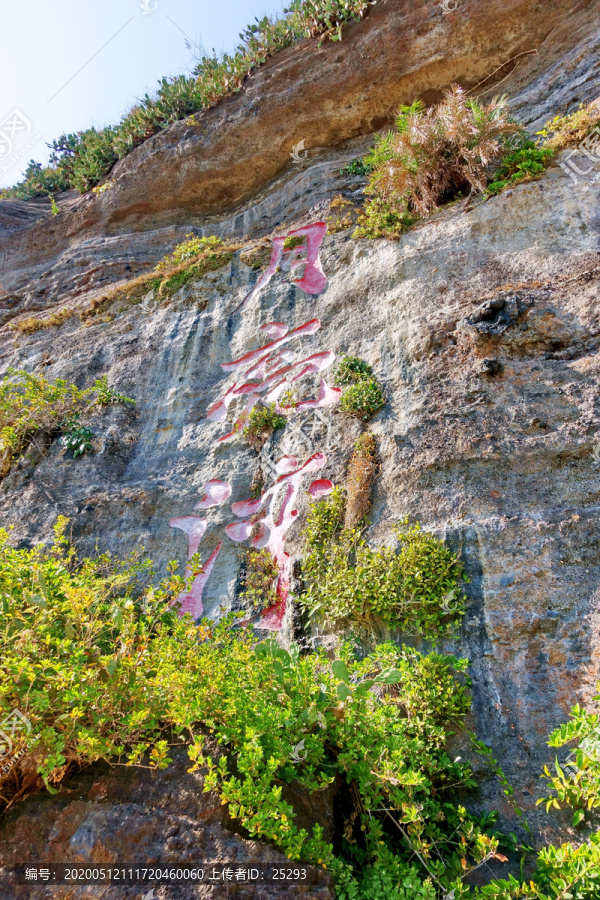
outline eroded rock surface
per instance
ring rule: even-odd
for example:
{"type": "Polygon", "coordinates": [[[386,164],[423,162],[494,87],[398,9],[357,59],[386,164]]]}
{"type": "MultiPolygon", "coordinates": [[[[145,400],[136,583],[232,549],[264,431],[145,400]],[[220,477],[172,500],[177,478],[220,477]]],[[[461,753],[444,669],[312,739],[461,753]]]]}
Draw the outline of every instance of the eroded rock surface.
{"type": "MultiPolygon", "coordinates": [[[[369,145],[369,131],[386,123],[399,101],[434,96],[453,79],[473,85],[509,57],[538,44],[538,54],[525,57],[504,82],[523,121],[535,122],[566,104],[598,96],[597,57],[588,55],[596,40],[597,3],[469,4],[445,20],[424,5],[383,1],[362,24],[348,30],[348,44],[289,50],[251,78],[243,94],[202,115],[194,128],[181,122],[145,144],[115,168],[116,187],[99,197],[69,198],[56,219],[35,221],[42,206],[4,208],[2,243],[0,365],[22,367],[86,384],[99,375],[136,400],[135,407],[111,407],[94,416],[95,452],[77,460],[68,459],[53,436],[40,436],[0,486],[0,516],[21,546],[48,540],[58,513],[70,516],[72,536],[82,552],[107,551],[120,555],[143,545],[163,574],[169,559],[186,560],[187,538],[168,521],[191,514],[211,479],[231,484],[230,503],[205,510],[208,523],[200,548],[204,559],[223,543],[201,598],[208,615],[236,606],[245,544],[229,541],[225,529],[235,518],[229,504],[249,499],[254,477],[272,483],[276,459],[293,454],[302,464],[315,452],[327,455],[326,466],[313,477],[342,483],[360,426],[333,407],[299,410],[257,453],[241,442],[217,443],[241,408],[236,400],[227,423],[207,420],[207,412],[236,379],[220,367],[268,342],[260,327],[273,321],[294,329],[318,317],[321,328],[292,346],[299,358],[330,351],[361,356],[371,364],[389,402],[369,426],[377,437],[380,466],[368,539],[376,544],[392,540],[392,525],[407,516],[447,539],[462,555],[469,575],[468,608],[460,639],[446,648],[471,659],[474,728],[499,758],[538,837],[557,828],[536,804],[541,767],[553,757],[545,739],[576,701],[588,703],[600,678],[600,549],[600,467],[592,451],[600,441],[599,188],[577,189],[557,165],[536,182],[521,185],[467,211],[452,206],[395,241],[354,241],[349,231],[326,235],[319,254],[328,286],[317,296],[303,292],[280,270],[242,311],[240,306],[260,277],[236,252],[227,266],[184,288],[168,303],[139,304],[83,323],[77,317],[26,337],[8,328],[19,317],[66,307],[83,309],[108,286],[147,271],[191,229],[240,239],[322,220],[335,193],[356,199],[364,181],[340,176],[339,167],[369,145]],[[320,149],[301,166],[285,165],[288,146],[303,138],[320,149]],[[341,88],[315,113],[314,94],[335,78],[341,88]],[[345,79],[353,52],[365,58],[345,79]],[[402,56],[403,74],[390,63],[402,56]],[[310,65],[324,73],[319,84],[310,65]]],[[[101,834],[124,827],[127,803],[135,806],[130,822],[157,842],[156,823],[138,794],[118,809],[90,807],[91,798],[34,798],[5,831],[7,862],[19,850],[31,816],[49,824],[57,815],[75,829],[91,814],[101,834]]],[[[301,530],[308,502],[300,492],[297,519],[285,537],[292,564],[292,591],[301,589],[301,530]]],[[[194,821],[182,845],[186,852],[197,838],[198,800],[188,794],[169,811],[169,828],[194,821]]],[[[479,802],[500,807],[504,824],[514,828],[514,813],[495,783],[482,777],[479,802]]],[[[32,843],[41,859],[51,845],[49,829],[39,828],[32,843]]],[[[320,372],[302,384],[302,398],[318,397],[320,372]]],[[[287,604],[281,639],[292,638],[294,603],[287,604]]]]}
{"type": "MultiPolygon", "coordinates": [[[[75,867],[118,868],[125,862],[142,867],[204,869],[207,873],[227,867],[251,867],[265,870],[289,864],[287,858],[269,847],[231,832],[232,823],[216,794],[202,792],[203,778],[199,773],[188,774],[189,760],[184,747],[172,751],[173,762],[166,771],[135,770],[97,765],[69,779],[66,792],[52,798],[42,795],[32,797],[4,817],[0,831],[0,890],[3,900],[81,900],[92,897],[96,900],[138,900],[153,887],[155,900],[201,900],[216,897],[235,898],[239,900],[279,897],[294,900],[310,897],[327,900],[333,897],[329,876],[323,869],[318,873],[319,883],[309,885],[290,885],[284,889],[273,883],[261,883],[258,887],[235,879],[231,882],[169,885],[157,887],[150,882],[142,889],[142,885],[53,886],[41,884],[15,885],[12,873],[13,867],[27,862],[34,866],[68,863],[75,867]]],[[[317,799],[311,806],[326,828],[327,820],[317,799]]]]}

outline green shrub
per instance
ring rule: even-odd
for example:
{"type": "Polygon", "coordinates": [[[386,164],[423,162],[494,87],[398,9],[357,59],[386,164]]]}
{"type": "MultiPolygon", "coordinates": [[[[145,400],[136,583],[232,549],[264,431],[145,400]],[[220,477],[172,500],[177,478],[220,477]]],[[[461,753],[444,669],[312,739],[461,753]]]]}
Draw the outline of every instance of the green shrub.
{"type": "Polygon", "coordinates": [[[285,250],[291,250],[306,243],[306,236],[289,236],[284,239],[283,248],[285,250]]]}
{"type": "Polygon", "coordinates": [[[106,375],[96,380],[89,388],[81,389],[63,379],[51,381],[42,376],[11,368],[0,384],[0,478],[8,474],[12,461],[22,453],[38,431],[56,433],[63,430],[67,421],[77,412],[90,412],[95,406],[115,402],[131,403],[135,401],[113,391],[108,385],[106,375]]]}
{"type": "Polygon", "coordinates": [[[373,167],[366,193],[385,204],[371,215],[377,220],[388,211],[402,217],[414,215],[427,216],[438,208],[441,203],[455,198],[465,191],[483,191],[487,185],[486,169],[490,163],[504,155],[509,137],[522,134],[522,129],[509,118],[506,98],[496,98],[486,106],[467,98],[462,89],[456,85],[447,91],[437,105],[427,110],[420,100],[401,108],[396,120],[396,131],[380,135],[365,161],[373,167]]]}
{"type": "Polygon", "coordinates": [[[523,146],[504,157],[501,164],[494,173],[492,182],[487,186],[486,194],[496,194],[508,186],[516,184],[542,174],[553,155],[552,149],[540,147],[532,141],[528,141],[523,146]]]}
{"type": "MultiPolygon", "coordinates": [[[[181,579],[172,578],[156,590],[146,593],[142,601],[133,601],[131,589],[137,575],[150,567],[133,558],[123,564],[113,563],[108,556],[78,561],[63,534],[68,520],[60,517],[55,530],[56,540],[52,550],[41,544],[31,550],[15,550],[9,546],[7,532],[0,530],[0,602],[3,612],[0,633],[0,705],[4,714],[16,708],[31,721],[31,736],[14,752],[26,751],[17,766],[25,781],[33,783],[40,773],[48,786],[60,782],[70,767],[103,758],[138,761],[144,751],[150,751],[150,764],[165,765],[167,744],[162,738],[161,717],[166,714],[167,702],[163,689],[151,678],[150,642],[166,625],[175,624],[176,616],[165,608],[165,597],[172,596],[184,586],[181,579]]],[[[9,776],[1,791],[5,801],[10,790],[11,771],[0,775],[9,776]]]]}
{"type": "Polygon", "coordinates": [[[259,451],[273,431],[282,428],[286,425],[287,421],[285,416],[277,412],[275,402],[267,405],[255,405],[252,409],[243,430],[244,439],[248,442],[253,449],[259,451]]]}
{"type": "Polygon", "coordinates": [[[351,386],[343,393],[339,407],[342,412],[366,421],[370,418],[385,405],[385,397],[375,378],[369,377],[351,386]]]}
{"type": "Polygon", "coordinates": [[[400,545],[399,550],[389,547],[373,549],[360,537],[359,529],[342,528],[344,510],[343,493],[337,487],[328,498],[312,504],[304,534],[306,556],[303,569],[307,590],[300,600],[310,614],[333,626],[340,623],[369,628],[376,619],[406,633],[419,634],[433,640],[453,631],[464,611],[464,601],[458,589],[463,567],[446,546],[432,535],[421,531],[418,525],[395,527],[395,533],[400,545]]]}
{"type": "Polygon", "coordinates": [[[337,386],[345,386],[353,384],[366,379],[372,376],[372,368],[367,362],[357,357],[345,355],[341,359],[336,368],[335,372],[334,381],[337,386]]]}
{"type": "MultiPolygon", "coordinates": [[[[98,760],[163,768],[169,764],[169,745],[188,739],[192,769],[207,768],[204,791],[214,790],[251,837],[271,841],[292,859],[329,865],[341,900],[432,900],[446,896],[512,900],[597,900],[600,895],[600,831],[593,832],[586,842],[542,849],[535,871],[526,877],[497,879],[482,887],[468,887],[469,873],[492,859],[502,861],[492,813],[475,818],[455,798],[478,784],[469,765],[449,757],[446,747],[452,729],[462,728],[471,706],[465,678],[468,661],[386,644],[359,660],[345,644],[333,660],[323,651],[302,654],[294,643],[287,652],[271,639],[257,644],[251,630],[234,628],[235,616],[196,625],[188,615],[181,619],[168,606],[189,585],[176,576],[173,563],[163,584],[141,586],[152,573],[151,563],[135,556],[121,564],[107,556],[79,560],[64,537],[67,519],[57,521],[55,543],[18,551],[9,545],[7,532],[0,531],[0,719],[17,709],[30,722],[30,733],[16,732],[12,754],[0,767],[0,794],[4,805],[36,788],[38,776],[54,792],[72,768],[98,760]],[[310,833],[297,825],[295,808],[283,798],[286,785],[299,784],[310,796],[335,782],[353,798],[344,816],[337,856],[317,825],[310,833]],[[205,735],[212,734],[210,756],[205,745],[205,735]],[[215,739],[224,753],[213,752],[215,739]]],[[[597,808],[600,758],[596,752],[600,716],[573,708],[571,721],[552,734],[549,744],[558,748],[576,739],[580,747],[572,761],[545,773],[551,787],[550,806],[571,803],[581,810],[597,808]]],[[[313,518],[322,534],[334,539],[341,517],[339,493],[313,518]]],[[[438,580],[449,562],[436,551],[438,580]]]]}
{"type": "Polygon", "coordinates": [[[358,220],[357,226],[353,233],[353,238],[385,238],[394,239],[411,228],[419,219],[418,215],[404,211],[398,211],[387,201],[377,196],[373,196],[368,199],[358,220]]]}
{"type": "Polygon", "coordinates": [[[399,858],[387,853],[380,853],[381,858],[371,865],[354,870],[350,864],[340,859],[333,860],[332,871],[335,881],[337,900],[437,900],[438,894],[430,877],[423,878],[423,874],[414,866],[409,866],[399,858]]]}
{"type": "Polygon", "coordinates": [[[22,181],[14,187],[10,188],[0,189],[0,199],[8,199],[12,198],[25,199],[38,196],[44,196],[68,189],[70,184],[67,174],[62,170],[51,167],[44,167],[40,164],[31,159],[25,170],[22,181]]]}
{"type": "Polygon", "coordinates": [[[385,405],[385,397],[375,378],[372,374],[372,368],[364,361],[357,357],[343,356],[336,369],[334,380],[337,386],[350,386],[343,392],[339,407],[342,412],[366,421],[370,418],[385,405]]]}
{"type": "MultiPolygon", "coordinates": [[[[64,537],[65,519],[58,522],[56,544],[20,551],[9,546],[7,533],[0,532],[0,599],[3,615],[0,631],[0,705],[3,716],[16,708],[31,721],[31,732],[15,744],[16,764],[0,769],[1,793],[6,802],[19,787],[32,788],[39,772],[51,790],[62,781],[70,767],[101,759],[162,767],[169,763],[169,743],[187,735],[193,767],[208,768],[203,790],[215,790],[250,835],[272,841],[292,859],[329,863],[334,857],[318,826],[309,833],[296,825],[294,808],[282,796],[283,787],[296,781],[310,793],[325,789],[338,777],[355,787],[361,803],[347,824],[347,859],[358,871],[373,863],[372,884],[384,885],[397,876],[417,883],[414,852],[427,855],[427,867],[441,883],[464,872],[464,864],[475,865],[495,851],[497,842],[487,834],[492,818],[479,824],[450,798],[456,785],[468,787],[475,783],[469,766],[447,756],[447,722],[462,723],[469,710],[468,690],[453,675],[464,672],[467,662],[386,644],[359,661],[346,646],[334,661],[322,652],[301,655],[294,644],[287,652],[271,640],[257,645],[252,631],[232,628],[236,618],[230,615],[217,624],[178,617],[167,605],[186,587],[170,565],[168,579],[157,587],[140,588],[139,576],[151,574],[151,564],[134,557],[122,565],[107,557],[78,560],[64,537]],[[204,755],[204,735],[211,732],[224,751],[219,759],[204,755]],[[361,850],[350,840],[353,827],[361,834],[361,850]],[[384,827],[390,816],[398,823],[392,834],[384,827]],[[398,835],[409,828],[408,844],[398,835]]],[[[339,874],[351,882],[353,876],[342,866],[339,874]]]]}

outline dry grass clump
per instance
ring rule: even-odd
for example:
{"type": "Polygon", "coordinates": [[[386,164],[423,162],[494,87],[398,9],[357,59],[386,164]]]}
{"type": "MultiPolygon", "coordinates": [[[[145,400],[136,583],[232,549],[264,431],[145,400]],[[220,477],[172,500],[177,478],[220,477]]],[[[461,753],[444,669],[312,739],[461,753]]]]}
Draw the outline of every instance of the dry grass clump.
{"type": "Polygon", "coordinates": [[[333,234],[356,225],[359,211],[355,205],[338,193],[331,201],[329,205],[329,215],[325,218],[328,228],[328,233],[333,234]]]}
{"type": "Polygon", "coordinates": [[[176,247],[174,251],[157,264],[155,271],[141,275],[115,288],[108,293],[93,300],[79,315],[84,323],[99,315],[117,302],[124,303],[123,310],[142,302],[150,291],[154,291],[154,300],[168,301],[182,286],[204,277],[208,272],[218,270],[231,261],[234,252],[240,246],[209,242],[201,243],[204,239],[187,240],[176,247]],[[190,243],[205,247],[198,252],[191,252],[190,243]]]}
{"type": "Polygon", "coordinates": [[[344,529],[353,529],[363,520],[370,510],[372,499],[372,486],[378,466],[376,440],[374,435],[370,433],[363,433],[357,442],[349,466],[347,482],[344,529]]]}
{"type": "Polygon", "coordinates": [[[266,267],[270,260],[272,251],[270,242],[263,242],[254,246],[249,249],[247,248],[241,253],[240,258],[243,263],[249,267],[256,270],[262,269],[266,267]]]}
{"type": "Polygon", "coordinates": [[[454,84],[436,106],[426,110],[419,99],[409,107],[402,107],[396,121],[396,131],[381,135],[366,161],[373,167],[367,192],[375,195],[397,213],[427,216],[436,210],[440,204],[465,191],[484,191],[487,185],[486,168],[506,152],[507,139],[522,132],[521,127],[510,119],[506,97],[496,97],[487,106],[467,98],[462,88],[454,84]]]}
{"type": "Polygon", "coordinates": [[[76,312],[72,309],[63,309],[44,318],[28,317],[19,320],[9,325],[12,330],[29,335],[41,330],[59,326],[72,317],[76,312]]]}

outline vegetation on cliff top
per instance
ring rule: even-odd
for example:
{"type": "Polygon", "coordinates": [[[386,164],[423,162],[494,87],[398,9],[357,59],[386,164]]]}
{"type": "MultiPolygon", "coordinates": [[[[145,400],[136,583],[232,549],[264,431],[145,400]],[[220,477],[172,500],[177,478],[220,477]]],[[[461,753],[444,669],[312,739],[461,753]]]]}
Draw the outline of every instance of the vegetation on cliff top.
{"type": "Polygon", "coordinates": [[[225,97],[239,91],[248,75],[279,51],[308,38],[319,36],[323,39],[341,40],[343,24],[362,17],[376,0],[293,0],[282,17],[274,20],[266,17],[245,28],[240,35],[241,41],[233,54],[202,56],[192,75],[162,79],[156,96],[146,95],[117,125],[98,130],[92,127],[86,131],[62,135],[50,145],[52,152],[50,166],[44,168],[32,159],[26,170],[24,180],[12,188],[0,191],[0,198],[41,196],[72,188],[82,192],[88,191],[103,180],[115,163],[144,141],[173,123],[213,106],[225,97]]]}

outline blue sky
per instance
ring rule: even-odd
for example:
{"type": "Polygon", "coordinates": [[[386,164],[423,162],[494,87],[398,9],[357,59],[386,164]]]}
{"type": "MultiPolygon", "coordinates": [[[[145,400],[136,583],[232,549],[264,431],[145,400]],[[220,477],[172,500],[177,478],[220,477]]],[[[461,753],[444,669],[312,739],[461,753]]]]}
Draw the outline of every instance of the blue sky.
{"type": "Polygon", "coordinates": [[[46,163],[49,151],[44,144],[63,133],[114,124],[147,92],[153,94],[160,77],[191,72],[201,48],[231,51],[237,45],[240,31],[256,17],[281,13],[285,5],[283,0],[104,0],[36,0],[32,3],[22,1],[17,3],[4,3],[0,16],[3,49],[0,58],[0,186],[12,185],[17,181],[30,158],[46,163]],[[146,4],[153,12],[143,13],[142,2],[146,4]],[[195,45],[191,50],[186,47],[186,41],[195,45]],[[6,135],[13,141],[9,148],[6,135]]]}

